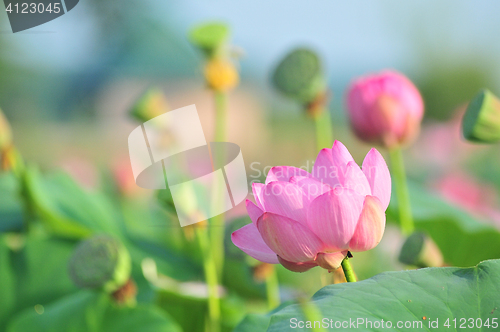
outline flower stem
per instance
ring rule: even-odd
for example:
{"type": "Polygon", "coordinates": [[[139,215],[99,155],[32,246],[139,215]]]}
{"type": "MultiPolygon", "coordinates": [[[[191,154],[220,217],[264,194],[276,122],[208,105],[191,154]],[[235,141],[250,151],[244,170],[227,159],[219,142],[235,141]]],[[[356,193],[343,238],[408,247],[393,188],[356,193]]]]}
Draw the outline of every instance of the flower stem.
{"type": "Polygon", "coordinates": [[[314,117],[315,124],[316,140],[316,148],[318,152],[324,148],[330,148],[333,143],[333,131],[331,122],[331,118],[329,110],[325,108],[319,112],[320,114],[314,117]]]}
{"type": "Polygon", "coordinates": [[[266,277],[265,281],[266,285],[266,289],[268,304],[268,309],[271,310],[279,306],[280,304],[280,293],[278,279],[276,270],[274,266],[272,266],[272,270],[266,277]]]}
{"type": "MultiPolygon", "coordinates": [[[[210,219],[210,238],[211,246],[218,275],[221,279],[224,263],[224,248],[225,226],[224,214],[220,214],[210,219]]],[[[226,139],[226,126],[227,104],[227,93],[219,91],[214,91],[215,107],[215,128],[214,141],[219,142],[224,142],[226,139]]],[[[219,165],[223,164],[224,155],[219,155],[220,160],[216,163],[219,165]]],[[[218,196],[221,197],[222,194],[218,196]]]]}
{"type": "MultiPolygon", "coordinates": [[[[301,299],[298,300],[299,304],[305,317],[307,321],[314,322],[318,321],[321,322],[324,316],[314,302],[301,299]]],[[[322,325],[318,326],[316,324],[312,324],[311,329],[311,331],[316,332],[325,332],[325,330],[322,325]]]]}
{"type": "Polygon", "coordinates": [[[395,185],[400,221],[400,225],[403,235],[410,235],[414,230],[414,226],[409,195],[402,151],[400,147],[389,149],[389,153],[391,161],[391,168],[395,185]]]}
{"type": "Polygon", "coordinates": [[[219,91],[214,91],[215,105],[215,141],[220,142],[224,142],[226,138],[226,126],[227,104],[227,93],[219,91]]]}
{"type": "Polygon", "coordinates": [[[208,331],[212,332],[216,332],[220,331],[220,304],[218,290],[218,283],[217,270],[212,250],[211,251],[207,230],[206,228],[196,226],[196,235],[202,255],[205,279],[208,289],[208,303],[209,323],[209,327],[208,331]]]}
{"type": "Polygon", "coordinates": [[[357,281],[356,278],[354,271],[349,261],[349,257],[345,257],[341,264],[347,282],[355,282],[357,281]]]}

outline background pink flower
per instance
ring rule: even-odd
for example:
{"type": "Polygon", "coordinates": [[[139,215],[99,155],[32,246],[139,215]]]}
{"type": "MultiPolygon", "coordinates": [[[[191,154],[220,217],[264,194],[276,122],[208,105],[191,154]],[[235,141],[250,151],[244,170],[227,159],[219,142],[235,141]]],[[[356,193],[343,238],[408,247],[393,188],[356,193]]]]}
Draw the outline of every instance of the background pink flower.
{"type": "Polygon", "coordinates": [[[392,71],[385,71],[379,74],[359,78],[352,83],[347,94],[347,106],[351,124],[357,136],[364,141],[372,143],[378,143],[388,147],[409,142],[418,134],[424,111],[423,100],[418,90],[411,81],[402,74],[392,71]]]}
{"type": "Polygon", "coordinates": [[[247,210],[252,222],[231,234],[233,243],[249,255],[261,261],[269,263],[280,263],[288,269],[297,272],[303,272],[317,265],[330,270],[337,268],[349,250],[354,252],[372,249],[380,242],[385,228],[385,211],[390,201],[391,185],[390,175],[384,159],[376,149],[372,149],[365,157],[362,169],[357,165],[344,145],[336,140],[332,148],[320,150],[313,168],[312,174],[302,169],[285,166],[274,167],[268,173],[265,184],[254,183],[252,187],[256,203],[246,200],[247,210]]]}

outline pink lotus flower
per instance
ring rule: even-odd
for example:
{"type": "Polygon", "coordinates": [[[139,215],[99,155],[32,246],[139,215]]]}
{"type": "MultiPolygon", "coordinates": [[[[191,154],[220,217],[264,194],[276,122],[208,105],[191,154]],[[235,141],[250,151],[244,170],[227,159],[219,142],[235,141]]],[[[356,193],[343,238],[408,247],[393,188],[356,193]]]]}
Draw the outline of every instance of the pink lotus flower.
{"type": "Polygon", "coordinates": [[[247,199],[246,206],[252,222],[231,234],[233,243],[247,254],[263,262],[270,263],[280,263],[291,271],[302,272],[318,265],[329,270],[338,268],[348,251],[358,252],[372,249],[380,242],[385,228],[385,211],[390,201],[391,187],[391,178],[385,161],[376,149],[372,149],[366,156],[361,170],[343,144],[336,140],[332,148],[321,150],[314,165],[312,174],[302,169],[285,166],[273,167],[268,173],[265,184],[254,183],[252,188],[257,205],[247,199]]]}
{"type": "Polygon", "coordinates": [[[352,83],[347,94],[347,107],[351,123],[356,134],[361,140],[371,143],[377,143],[389,147],[407,143],[415,138],[419,131],[424,111],[423,101],[418,90],[411,81],[402,74],[392,71],[385,71],[379,74],[359,78],[352,83]]]}

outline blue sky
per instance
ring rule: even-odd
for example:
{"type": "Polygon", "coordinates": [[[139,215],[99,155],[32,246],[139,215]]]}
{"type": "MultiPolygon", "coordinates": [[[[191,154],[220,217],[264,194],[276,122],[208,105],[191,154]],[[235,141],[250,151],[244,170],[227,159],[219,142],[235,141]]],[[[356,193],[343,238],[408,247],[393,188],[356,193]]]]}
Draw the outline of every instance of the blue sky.
{"type": "MultiPolygon", "coordinates": [[[[250,73],[258,79],[264,79],[270,69],[288,48],[298,45],[308,45],[317,49],[325,61],[330,77],[348,77],[388,67],[392,67],[417,76],[424,68],[429,57],[441,57],[447,61],[460,61],[464,59],[487,59],[496,63],[492,70],[500,76],[500,36],[500,1],[403,1],[325,1],[312,0],[308,1],[264,0],[245,1],[223,0],[198,1],[188,0],[169,2],[158,0],[143,1],[156,17],[175,29],[181,36],[186,34],[190,26],[201,21],[220,19],[228,22],[233,28],[233,42],[246,50],[246,57],[241,62],[243,72],[250,73]]],[[[12,45],[9,56],[17,61],[35,66],[44,66],[57,70],[80,70],[94,61],[96,32],[93,27],[94,21],[84,0],[69,13],[53,21],[23,33],[9,34],[5,11],[0,15],[2,36],[12,45]]]]}

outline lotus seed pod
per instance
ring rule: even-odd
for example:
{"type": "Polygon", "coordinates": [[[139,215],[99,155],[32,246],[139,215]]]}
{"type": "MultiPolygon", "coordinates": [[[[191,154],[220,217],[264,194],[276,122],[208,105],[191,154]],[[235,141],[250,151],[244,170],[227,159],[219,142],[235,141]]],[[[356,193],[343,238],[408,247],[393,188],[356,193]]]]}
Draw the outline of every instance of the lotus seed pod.
{"type": "Polygon", "coordinates": [[[473,98],[469,105],[463,118],[462,128],[464,137],[470,141],[484,143],[494,143],[500,141],[500,100],[488,90],[483,90],[473,98]]]}
{"type": "Polygon", "coordinates": [[[295,99],[302,103],[307,104],[311,103],[319,96],[325,93],[326,87],[326,82],[323,75],[321,61],[316,53],[306,48],[298,48],[289,53],[280,63],[277,67],[273,75],[273,83],[278,90],[288,97],[295,99]]]}
{"type": "Polygon", "coordinates": [[[399,257],[399,261],[404,264],[416,266],[420,268],[427,267],[436,267],[443,266],[443,257],[439,249],[432,239],[421,232],[415,232],[409,236],[403,245],[399,257]]]}
{"type": "Polygon", "coordinates": [[[78,245],[69,261],[69,275],[73,282],[78,286],[83,288],[102,289],[108,293],[112,293],[124,285],[129,280],[131,271],[131,258],[126,248],[117,240],[109,236],[103,235],[98,235],[84,241],[78,245]]]}
{"type": "Polygon", "coordinates": [[[235,66],[231,61],[219,58],[213,58],[207,62],[204,73],[205,77],[207,83],[210,88],[216,91],[220,91],[225,92],[230,90],[237,86],[239,81],[239,77],[238,72],[235,66]]]}
{"type": "Polygon", "coordinates": [[[12,143],[12,133],[10,125],[0,108],[0,152],[11,145],[12,143]]]}
{"type": "Polygon", "coordinates": [[[155,88],[151,88],[145,92],[142,96],[140,96],[130,111],[130,115],[134,118],[142,123],[171,110],[166,99],[163,93],[159,89],[155,88]]]}
{"type": "Polygon", "coordinates": [[[217,22],[213,22],[200,25],[191,30],[189,37],[190,42],[203,51],[206,56],[210,58],[217,56],[221,51],[228,40],[230,35],[229,27],[223,23],[217,22]]]}

